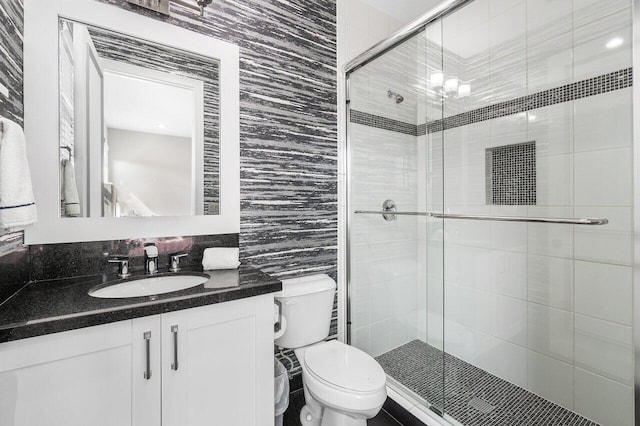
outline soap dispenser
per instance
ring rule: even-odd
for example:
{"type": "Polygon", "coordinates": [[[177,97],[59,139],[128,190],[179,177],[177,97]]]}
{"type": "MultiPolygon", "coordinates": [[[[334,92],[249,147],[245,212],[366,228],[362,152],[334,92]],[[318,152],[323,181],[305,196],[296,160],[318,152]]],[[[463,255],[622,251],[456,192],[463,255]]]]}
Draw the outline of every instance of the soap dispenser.
{"type": "Polygon", "coordinates": [[[145,273],[151,275],[157,273],[158,269],[158,249],[154,243],[145,243],[144,248],[145,273]]]}

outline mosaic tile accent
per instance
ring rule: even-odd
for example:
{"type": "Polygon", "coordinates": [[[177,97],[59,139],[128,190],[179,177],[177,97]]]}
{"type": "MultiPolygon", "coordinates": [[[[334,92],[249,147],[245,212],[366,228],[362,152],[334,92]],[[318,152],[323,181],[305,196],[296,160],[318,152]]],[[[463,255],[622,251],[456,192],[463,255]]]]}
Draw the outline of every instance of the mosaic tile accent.
{"type": "Polygon", "coordinates": [[[560,103],[566,102],[630,87],[633,85],[633,79],[632,68],[628,68],[595,77],[510,100],[494,104],[427,123],[427,133],[431,133],[515,114],[560,103]]]}
{"type": "Polygon", "coordinates": [[[371,127],[402,133],[414,136],[418,136],[417,132],[418,126],[400,121],[364,112],[356,110],[350,110],[350,121],[353,123],[365,125],[371,127]]]}
{"type": "Polygon", "coordinates": [[[441,407],[444,389],[444,413],[467,426],[538,426],[542,424],[552,426],[568,425],[577,426],[598,426],[598,424],[543,398],[446,353],[419,340],[414,340],[375,358],[386,373],[437,407],[441,407]],[[472,406],[482,401],[485,402],[477,406],[483,409],[477,409],[472,406]],[[489,410],[488,404],[495,408],[489,410]],[[444,384],[442,373],[444,369],[444,384]]]}
{"type": "Polygon", "coordinates": [[[218,61],[190,53],[183,50],[174,49],[141,40],[128,37],[95,27],[88,27],[92,39],[98,53],[101,57],[167,73],[196,79],[203,82],[204,90],[204,136],[203,140],[204,156],[203,168],[204,180],[204,196],[203,200],[204,208],[204,214],[218,214],[217,210],[209,212],[209,205],[217,206],[219,202],[219,186],[220,182],[219,169],[219,130],[220,126],[219,71],[218,61]]]}
{"type": "Polygon", "coordinates": [[[535,141],[496,147],[486,148],[486,186],[487,204],[492,205],[536,205],[536,148],[535,141]]]}
{"type": "Polygon", "coordinates": [[[537,93],[498,103],[441,119],[431,121],[425,124],[414,125],[354,110],[350,111],[350,122],[411,135],[420,136],[462,126],[520,113],[539,108],[631,87],[633,83],[632,68],[627,68],[570,84],[542,91],[537,93]]]}

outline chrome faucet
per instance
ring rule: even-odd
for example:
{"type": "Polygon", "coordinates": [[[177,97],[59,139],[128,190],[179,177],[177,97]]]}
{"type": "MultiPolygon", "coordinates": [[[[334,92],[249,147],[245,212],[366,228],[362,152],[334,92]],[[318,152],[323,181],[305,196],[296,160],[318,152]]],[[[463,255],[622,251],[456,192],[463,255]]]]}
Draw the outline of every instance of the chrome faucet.
{"type": "Polygon", "coordinates": [[[151,275],[156,274],[158,270],[158,249],[154,243],[146,243],[144,246],[144,255],[145,269],[145,273],[151,275]]]}
{"type": "Polygon", "coordinates": [[[177,252],[175,253],[171,253],[169,256],[169,270],[172,272],[179,272],[180,270],[180,258],[188,256],[186,252],[177,252]]]}
{"type": "Polygon", "coordinates": [[[129,257],[125,255],[112,255],[108,260],[109,263],[118,263],[118,277],[123,279],[128,277],[132,274],[129,271],[129,257]]]}

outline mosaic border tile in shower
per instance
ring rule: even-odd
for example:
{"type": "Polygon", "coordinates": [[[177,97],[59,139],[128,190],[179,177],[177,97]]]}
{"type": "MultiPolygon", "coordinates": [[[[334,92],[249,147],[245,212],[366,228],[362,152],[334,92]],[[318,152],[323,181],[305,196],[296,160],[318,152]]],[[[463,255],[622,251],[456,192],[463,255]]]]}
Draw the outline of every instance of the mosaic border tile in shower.
{"type": "Polygon", "coordinates": [[[427,123],[426,132],[431,133],[515,114],[560,103],[566,102],[630,87],[633,85],[633,77],[632,68],[628,68],[539,92],[507,101],[498,103],[427,123]]]}
{"type": "Polygon", "coordinates": [[[414,340],[376,357],[386,373],[437,407],[441,407],[444,394],[445,413],[467,426],[537,426],[541,425],[556,426],[564,425],[581,426],[598,426],[598,424],[543,398],[425,343],[419,340],[414,340]],[[480,410],[474,408],[478,401],[489,407],[493,405],[494,409],[480,410]]]}
{"type": "Polygon", "coordinates": [[[497,103],[441,119],[431,121],[425,124],[416,125],[356,110],[350,110],[349,122],[376,128],[417,136],[438,132],[475,123],[520,113],[539,108],[601,94],[630,87],[633,85],[633,68],[628,68],[539,92],[507,101],[497,103]]]}
{"type": "Polygon", "coordinates": [[[350,122],[367,126],[386,130],[410,135],[417,136],[417,132],[418,126],[393,119],[356,110],[350,110],[350,122]]]}

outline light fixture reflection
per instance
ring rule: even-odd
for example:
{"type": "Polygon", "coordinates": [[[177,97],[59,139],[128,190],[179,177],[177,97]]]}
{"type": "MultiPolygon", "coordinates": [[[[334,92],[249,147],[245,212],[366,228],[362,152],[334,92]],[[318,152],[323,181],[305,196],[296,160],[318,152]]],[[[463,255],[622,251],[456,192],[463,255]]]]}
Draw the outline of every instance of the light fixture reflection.
{"type": "Polygon", "coordinates": [[[431,86],[434,88],[440,88],[443,86],[444,78],[444,74],[441,72],[436,72],[431,75],[430,80],[431,86]]]}
{"type": "Polygon", "coordinates": [[[624,43],[624,39],[620,37],[615,37],[613,38],[607,42],[606,47],[606,48],[611,49],[613,49],[619,47],[624,43]]]}
{"type": "Polygon", "coordinates": [[[449,77],[444,83],[444,89],[446,93],[452,92],[456,92],[458,90],[459,82],[458,78],[456,77],[449,77]]]}
{"type": "Polygon", "coordinates": [[[459,98],[462,98],[470,96],[471,92],[471,85],[468,83],[460,83],[458,87],[457,93],[459,98]]]}

